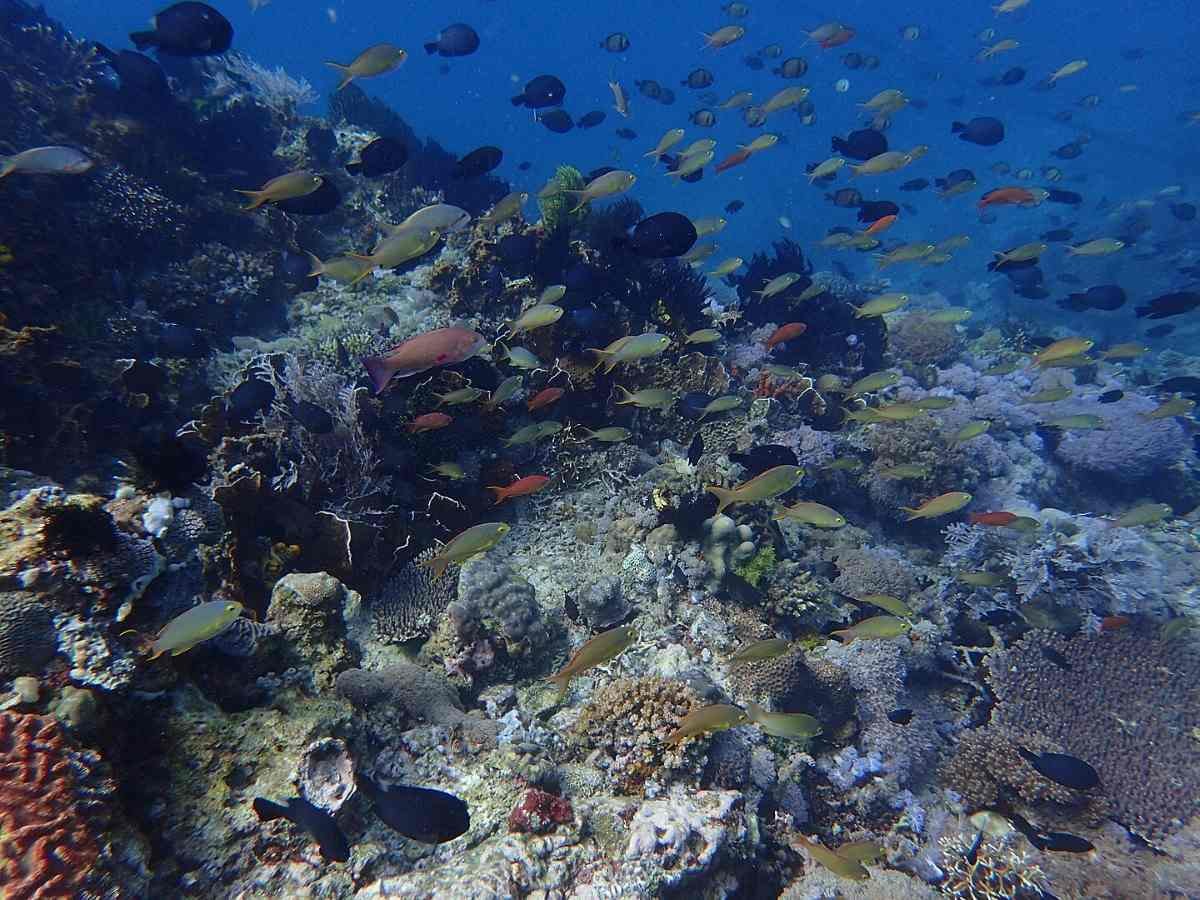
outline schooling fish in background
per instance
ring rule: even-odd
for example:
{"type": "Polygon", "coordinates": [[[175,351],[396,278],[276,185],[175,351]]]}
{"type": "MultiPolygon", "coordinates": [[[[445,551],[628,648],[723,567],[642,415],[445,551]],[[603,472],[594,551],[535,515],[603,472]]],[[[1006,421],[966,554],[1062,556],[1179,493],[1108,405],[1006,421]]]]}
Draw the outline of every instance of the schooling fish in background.
{"type": "Polygon", "coordinates": [[[322,856],[328,861],[345,862],[350,858],[350,843],[331,814],[300,797],[290,798],[284,806],[260,797],[253,800],[253,809],[261,821],[271,821],[281,818],[285,818],[301,828],[317,841],[322,856]]]}
{"type": "Polygon", "coordinates": [[[438,844],[450,841],[466,833],[470,827],[469,807],[461,798],[439,790],[401,785],[383,788],[367,777],[355,774],[356,785],[370,800],[380,820],[399,833],[418,841],[431,844],[438,844]]]}
{"type": "Polygon", "coordinates": [[[470,152],[456,162],[451,174],[451,178],[460,179],[476,177],[483,175],[495,169],[503,159],[503,153],[500,148],[492,146],[484,146],[470,152]]]}
{"type": "Polygon", "coordinates": [[[151,18],[152,30],[134,32],[128,35],[139,51],[153,46],[160,54],[187,57],[223,54],[232,45],[233,27],[221,13],[206,3],[188,1],[174,4],[151,18]]]}
{"type": "Polygon", "coordinates": [[[1136,308],[1136,317],[1141,318],[1160,319],[1183,314],[1191,311],[1200,306],[1200,292],[1189,291],[1166,294],[1153,299],[1147,305],[1136,308]]]}

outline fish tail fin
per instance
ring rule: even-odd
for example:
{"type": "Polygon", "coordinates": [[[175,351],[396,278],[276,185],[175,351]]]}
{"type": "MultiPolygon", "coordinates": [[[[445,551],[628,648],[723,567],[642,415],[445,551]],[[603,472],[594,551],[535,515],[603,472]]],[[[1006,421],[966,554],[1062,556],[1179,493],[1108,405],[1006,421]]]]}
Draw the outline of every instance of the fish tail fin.
{"type": "Polygon", "coordinates": [[[348,85],[356,76],[350,71],[350,67],[342,64],[331,61],[326,61],[325,65],[329,66],[337,71],[342,78],[334,92],[338,92],[348,85]]]}
{"type": "Polygon", "coordinates": [[[361,162],[352,162],[344,165],[344,167],[348,174],[357,175],[361,173],[363,166],[361,162]]]}
{"type": "Polygon", "coordinates": [[[435,555],[419,562],[418,566],[428,566],[431,570],[434,579],[440,579],[445,573],[449,564],[449,560],[444,558],[439,555],[435,555]]]}
{"type": "Polygon", "coordinates": [[[734,490],[714,485],[710,485],[705,487],[706,492],[714,495],[718,500],[717,514],[721,513],[726,508],[737,500],[737,496],[734,490]]]}
{"type": "Polygon", "coordinates": [[[261,821],[272,821],[281,818],[287,818],[288,809],[279,804],[261,797],[255,797],[252,803],[253,809],[261,821]]]}
{"type": "Polygon", "coordinates": [[[0,157],[0,180],[13,172],[16,168],[16,164],[11,157],[0,157]]]}
{"type": "Polygon", "coordinates": [[[966,127],[965,124],[959,121],[953,121],[951,128],[952,134],[956,134],[960,133],[965,130],[966,127]]]}
{"type": "Polygon", "coordinates": [[[241,207],[241,211],[251,211],[265,204],[267,200],[263,191],[247,190],[237,190],[237,193],[242,194],[251,198],[251,203],[247,206],[241,207]]]}
{"type": "Polygon", "coordinates": [[[379,356],[362,357],[361,361],[371,379],[377,395],[383,392],[394,373],[383,356],[379,356]]]}
{"type": "Polygon", "coordinates": [[[855,178],[862,174],[862,171],[865,167],[865,165],[850,165],[851,173],[851,178],[855,178]]]}
{"type": "Polygon", "coordinates": [[[920,517],[920,510],[915,508],[901,507],[901,510],[909,514],[908,521],[912,521],[920,517]]]}
{"type": "Polygon", "coordinates": [[[623,386],[617,385],[616,390],[620,392],[622,398],[615,402],[619,405],[633,402],[633,394],[625,388],[623,386]]]}
{"type": "Polygon", "coordinates": [[[830,632],[830,635],[840,638],[843,644],[849,644],[853,642],[856,636],[851,629],[841,629],[830,632]]]}
{"type": "Polygon", "coordinates": [[[588,348],[589,352],[593,352],[599,355],[599,359],[594,367],[589,370],[589,374],[593,373],[604,365],[607,356],[611,355],[610,351],[608,351],[598,348],[588,348]]]}
{"type": "Polygon", "coordinates": [[[525,99],[524,94],[521,94],[511,98],[511,103],[514,107],[524,105],[525,99]]]}
{"type": "Polygon", "coordinates": [[[307,277],[316,277],[324,274],[323,263],[315,254],[308,251],[303,251],[308,258],[310,265],[310,270],[307,277]]]}
{"type": "Polygon", "coordinates": [[[430,42],[424,44],[424,48],[428,55],[432,55],[438,52],[438,42],[430,42]]]}
{"type": "Polygon", "coordinates": [[[157,43],[157,36],[155,31],[139,31],[130,33],[129,37],[139,51],[144,49],[157,43]]]}
{"type": "Polygon", "coordinates": [[[565,699],[571,680],[571,674],[560,673],[549,677],[545,680],[557,686],[559,693],[559,701],[565,699]]]}
{"type": "Polygon", "coordinates": [[[1033,753],[1023,746],[1017,745],[1016,749],[1018,753],[1023,759],[1032,764],[1037,759],[1037,755],[1033,753]]]}
{"type": "Polygon", "coordinates": [[[486,490],[495,492],[494,501],[494,505],[498,505],[504,501],[508,496],[507,488],[499,486],[485,486],[486,490]]]}

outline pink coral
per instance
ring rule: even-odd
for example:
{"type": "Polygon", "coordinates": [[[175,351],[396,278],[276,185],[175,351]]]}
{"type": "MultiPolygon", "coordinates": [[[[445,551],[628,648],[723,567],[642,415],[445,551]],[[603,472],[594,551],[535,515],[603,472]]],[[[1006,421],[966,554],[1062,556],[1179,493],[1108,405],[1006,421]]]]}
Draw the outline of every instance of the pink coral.
{"type": "Polygon", "coordinates": [[[508,824],[510,832],[537,833],[548,832],[558,825],[572,822],[574,815],[572,807],[568,800],[560,796],[535,788],[530,788],[510,814],[508,824]]]}

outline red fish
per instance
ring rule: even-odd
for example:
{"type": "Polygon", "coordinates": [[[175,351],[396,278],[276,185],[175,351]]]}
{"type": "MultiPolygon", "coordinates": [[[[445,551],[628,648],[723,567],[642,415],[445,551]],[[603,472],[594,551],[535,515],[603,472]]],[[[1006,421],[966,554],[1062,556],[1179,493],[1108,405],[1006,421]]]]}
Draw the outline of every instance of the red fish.
{"type": "Polygon", "coordinates": [[[854,38],[856,33],[854,29],[843,27],[836,31],[829,37],[819,42],[819,45],[824,49],[832,49],[844,45],[854,38]]]}
{"type": "Polygon", "coordinates": [[[1036,205],[1038,199],[1029,190],[1018,187],[1005,187],[990,191],[983,195],[977,203],[977,209],[981,211],[992,205],[1036,205]]]}
{"type": "Polygon", "coordinates": [[[752,155],[752,151],[748,147],[744,147],[731,154],[715,166],[715,171],[719,173],[740,164],[746,160],[752,155]]]}
{"type": "Polygon", "coordinates": [[[1099,627],[1100,631],[1104,632],[1118,630],[1129,625],[1131,621],[1129,617],[1121,615],[1111,615],[1101,619],[1099,627]]]}
{"type": "Polygon", "coordinates": [[[866,229],[865,234],[870,235],[874,235],[886,230],[897,221],[898,216],[893,214],[882,217],[874,222],[866,229]]]}
{"type": "Polygon", "coordinates": [[[561,398],[565,392],[564,389],[556,387],[549,387],[544,389],[527,401],[527,407],[528,411],[532,412],[552,404],[561,398]]]}
{"type": "Polygon", "coordinates": [[[449,425],[453,420],[451,416],[440,412],[431,412],[419,416],[405,425],[406,430],[415,434],[440,429],[449,425]]]}
{"type": "Polygon", "coordinates": [[[549,476],[541,475],[531,475],[519,479],[506,487],[496,486],[487,486],[487,490],[495,492],[495,504],[498,505],[508,498],[526,496],[534,493],[545,487],[551,480],[549,476]]]}
{"type": "Polygon", "coordinates": [[[362,358],[362,362],[371,378],[376,394],[380,394],[393,377],[405,378],[438,366],[452,365],[471,358],[488,343],[481,335],[468,329],[456,327],[434,329],[404,341],[382,355],[362,358]]]}
{"type": "Polygon", "coordinates": [[[799,336],[805,332],[807,327],[805,323],[797,322],[781,325],[768,339],[766,343],[766,348],[769,353],[778,344],[786,342],[799,336]]]}
{"type": "Polygon", "coordinates": [[[1019,517],[1015,513],[1004,511],[992,511],[994,512],[972,513],[969,514],[968,519],[970,524],[974,524],[992,526],[1005,526],[1009,525],[1019,517]]]}

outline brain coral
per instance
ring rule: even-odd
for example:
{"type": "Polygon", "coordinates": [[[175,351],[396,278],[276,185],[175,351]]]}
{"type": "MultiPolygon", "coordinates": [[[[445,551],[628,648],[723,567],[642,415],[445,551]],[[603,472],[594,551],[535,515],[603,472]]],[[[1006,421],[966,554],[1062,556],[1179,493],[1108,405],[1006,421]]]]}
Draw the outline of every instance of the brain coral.
{"type": "Polygon", "coordinates": [[[0,678],[37,673],[55,653],[55,637],[51,613],[31,595],[18,592],[0,592],[0,678]]]}
{"type": "Polygon", "coordinates": [[[74,897],[93,884],[100,849],[94,828],[89,824],[78,800],[69,746],[62,729],[54,718],[0,712],[0,882],[5,900],[31,900],[35,898],[74,897]]]}

